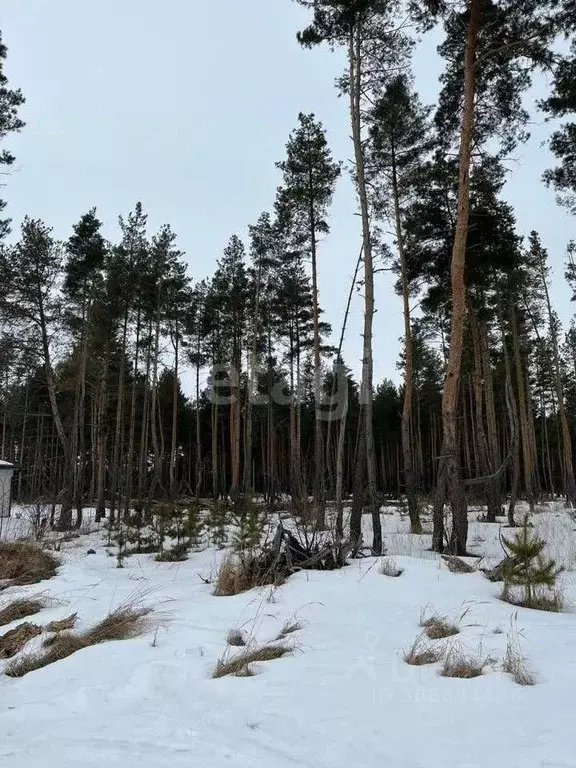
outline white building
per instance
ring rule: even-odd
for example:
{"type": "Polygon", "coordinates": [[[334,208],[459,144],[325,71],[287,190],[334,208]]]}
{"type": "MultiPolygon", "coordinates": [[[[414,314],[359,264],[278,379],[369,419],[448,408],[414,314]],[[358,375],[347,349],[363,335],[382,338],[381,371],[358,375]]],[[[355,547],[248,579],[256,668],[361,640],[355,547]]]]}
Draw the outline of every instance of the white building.
{"type": "Polygon", "coordinates": [[[0,517],[7,517],[10,515],[11,493],[11,483],[14,470],[14,466],[8,462],[0,460],[0,517]]]}

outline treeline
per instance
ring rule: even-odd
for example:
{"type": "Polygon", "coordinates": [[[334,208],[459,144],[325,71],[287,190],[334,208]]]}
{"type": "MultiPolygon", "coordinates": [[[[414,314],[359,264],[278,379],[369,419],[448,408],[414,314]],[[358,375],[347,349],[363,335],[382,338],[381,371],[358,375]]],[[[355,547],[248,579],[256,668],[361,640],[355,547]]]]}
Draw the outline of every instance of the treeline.
{"type": "MultiPolygon", "coordinates": [[[[349,536],[359,542],[362,512],[372,513],[374,553],[382,550],[379,507],[383,494],[405,494],[413,532],[420,532],[419,497],[430,494],[434,503],[434,549],[466,552],[468,501],[486,503],[488,521],[499,515],[506,495],[511,524],[517,499],[562,494],[576,502],[573,461],[576,355],[576,326],[564,333],[552,303],[547,252],[537,232],[521,233],[505,196],[505,158],[525,137],[530,114],[523,103],[533,72],[543,68],[555,72],[550,98],[538,106],[554,117],[575,112],[574,50],[561,58],[553,51],[557,37],[575,31],[569,1],[493,0],[400,3],[387,0],[297,1],[312,10],[312,23],[298,38],[305,47],[325,43],[347,49],[347,70],[337,85],[348,104],[354,155],[350,167],[358,196],[362,250],[349,291],[359,290],[365,307],[361,378],[357,383],[341,357],[349,305],[340,327],[330,328],[323,319],[318,290],[327,282],[322,243],[329,230],[332,197],[342,171],[315,116],[301,114],[278,167],[282,180],[270,209],[250,227],[247,242],[232,236],[211,279],[194,283],[170,226],[151,236],[141,204],[121,219],[117,242],[106,242],[95,209],[83,216],[64,243],[57,242],[45,222],[25,219],[18,242],[2,246],[0,283],[2,456],[20,465],[16,492],[22,501],[44,497],[61,504],[58,524],[65,529],[81,519],[82,507],[94,503],[100,516],[126,514],[133,500],[228,497],[241,508],[257,494],[271,504],[286,494],[295,511],[322,527],[328,501],[335,501],[338,534],[343,535],[343,499],[353,497],[349,536]],[[375,276],[383,260],[398,274],[397,299],[403,309],[402,386],[373,382],[373,316],[391,300],[381,296],[375,276]],[[421,104],[409,68],[415,34],[444,24],[442,92],[436,108],[421,104]],[[444,504],[452,509],[451,529],[446,530],[444,504]],[[182,392],[183,371],[195,391],[182,392]]],[[[559,128],[550,141],[560,165],[545,176],[567,206],[574,209],[574,123],[559,128]]],[[[575,248],[569,245],[566,277],[576,290],[575,248]]],[[[5,88],[5,108],[16,119],[17,93],[5,88]]]]}

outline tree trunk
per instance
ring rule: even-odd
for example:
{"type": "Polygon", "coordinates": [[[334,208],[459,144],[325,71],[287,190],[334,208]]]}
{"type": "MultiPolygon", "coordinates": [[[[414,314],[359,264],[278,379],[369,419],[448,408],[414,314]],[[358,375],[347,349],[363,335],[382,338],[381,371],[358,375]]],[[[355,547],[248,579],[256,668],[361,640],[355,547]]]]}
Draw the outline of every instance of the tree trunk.
{"type": "Polygon", "coordinates": [[[170,498],[175,499],[177,492],[176,465],[177,443],[178,414],[179,400],[179,333],[178,322],[177,319],[175,323],[174,344],[174,372],[173,395],[172,427],[169,472],[169,480],[170,498]]]}
{"type": "Polygon", "coordinates": [[[510,324],[512,336],[514,359],[518,397],[520,431],[521,435],[524,475],[525,490],[529,506],[530,512],[534,512],[533,471],[533,465],[531,444],[526,404],[526,390],[519,335],[518,320],[513,299],[510,304],[510,324]]]}
{"type": "Polygon", "coordinates": [[[313,494],[315,523],[318,529],[324,529],[326,524],[324,454],[322,423],[321,392],[321,369],[320,346],[318,284],[317,263],[317,243],[315,213],[312,197],[312,167],[309,168],[310,200],[309,221],[312,270],[313,316],[313,369],[315,422],[314,427],[314,450],[315,462],[314,469],[313,494]]]}
{"type": "Polygon", "coordinates": [[[358,25],[350,34],[349,64],[350,74],[350,107],[355,163],[355,172],[356,188],[360,203],[362,227],[362,238],[364,250],[364,296],[365,300],[363,346],[362,375],[360,398],[363,415],[365,450],[365,462],[369,500],[372,515],[373,533],[372,551],[375,556],[382,554],[382,532],[380,512],[376,489],[376,467],[373,428],[373,363],[372,346],[374,307],[374,276],[370,219],[365,172],[364,151],[362,138],[361,97],[363,77],[362,68],[362,28],[358,25]]]}
{"type": "Polygon", "coordinates": [[[122,449],[121,442],[124,398],[126,355],[127,336],[129,313],[127,305],[124,312],[124,317],[122,331],[121,355],[118,386],[118,397],[117,401],[112,466],[111,491],[110,502],[110,526],[114,524],[115,512],[118,501],[117,495],[119,486],[122,449]]]}
{"type": "Polygon", "coordinates": [[[411,437],[412,429],[414,381],[413,360],[413,349],[408,272],[402,227],[394,141],[392,141],[391,151],[392,175],[396,238],[400,264],[403,307],[404,331],[405,370],[404,383],[404,398],[401,423],[401,435],[405,482],[408,509],[412,534],[422,534],[422,528],[418,506],[412,442],[411,437]]]}
{"type": "Polygon", "coordinates": [[[434,509],[433,549],[442,552],[444,544],[443,508],[446,497],[452,506],[452,528],[449,546],[450,552],[456,555],[466,555],[468,528],[467,503],[459,465],[457,431],[457,408],[465,317],[465,288],[464,277],[470,201],[470,171],[475,119],[475,72],[477,41],[481,23],[484,0],[470,0],[470,9],[464,67],[464,101],[460,139],[458,209],[451,263],[451,283],[452,305],[450,348],[442,400],[443,436],[434,509]]]}
{"type": "MultiPolygon", "coordinates": [[[[471,304],[469,302],[469,324],[471,333],[474,356],[474,364],[473,381],[475,396],[475,409],[476,431],[478,442],[478,450],[480,461],[480,476],[490,477],[494,474],[496,466],[493,462],[489,448],[484,425],[484,406],[485,383],[484,363],[481,348],[480,332],[477,319],[471,304]]],[[[497,486],[498,480],[490,479],[485,482],[487,509],[486,521],[494,523],[498,514],[500,514],[499,495],[497,486]]]]}
{"type": "Polygon", "coordinates": [[[138,391],[138,371],[140,344],[141,320],[141,311],[139,307],[137,314],[133,376],[131,402],[127,457],[126,486],[124,506],[124,514],[127,519],[129,514],[133,490],[134,466],[134,454],[136,419],[137,389],[138,391]]]}
{"type": "Polygon", "coordinates": [[[564,468],[566,505],[573,508],[576,503],[576,482],[574,474],[571,436],[566,411],[558,342],[558,335],[555,326],[543,259],[540,259],[541,278],[545,294],[549,325],[549,331],[552,344],[554,363],[554,378],[559,411],[562,439],[562,457],[564,468]]]}

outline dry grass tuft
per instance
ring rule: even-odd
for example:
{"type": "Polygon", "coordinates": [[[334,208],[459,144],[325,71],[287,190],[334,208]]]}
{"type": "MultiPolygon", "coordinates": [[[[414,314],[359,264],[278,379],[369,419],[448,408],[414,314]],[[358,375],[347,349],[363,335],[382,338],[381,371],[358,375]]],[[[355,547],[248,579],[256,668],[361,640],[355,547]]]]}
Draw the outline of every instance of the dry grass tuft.
{"type": "Polygon", "coordinates": [[[150,627],[149,615],[151,609],[141,606],[125,605],[119,607],[97,624],[83,632],[77,633],[68,631],[59,633],[48,639],[41,651],[23,656],[15,660],[6,667],[5,674],[12,677],[21,677],[33,671],[65,658],[84,648],[110,641],[134,638],[146,632],[150,627]]]}
{"type": "Polygon", "coordinates": [[[404,570],[399,567],[394,559],[390,557],[385,557],[381,559],[380,569],[379,570],[380,574],[385,575],[389,577],[398,577],[403,574],[404,570]]]}
{"type": "Polygon", "coordinates": [[[529,686],[535,685],[536,681],[534,674],[528,668],[525,659],[520,652],[519,648],[509,640],[504,658],[502,664],[502,670],[506,673],[510,674],[515,682],[520,685],[529,686]]]}
{"type": "Polygon", "coordinates": [[[533,596],[530,600],[526,600],[523,596],[512,591],[512,589],[505,583],[500,594],[500,599],[515,606],[520,607],[549,612],[559,613],[565,611],[565,602],[563,592],[559,589],[547,590],[533,596]]]}
{"type": "Polygon", "coordinates": [[[15,585],[23,586],[37,583],[45,579],[49,579],[56,575],[60,562],[53,554],[42,549],[36,544],[24,541],[16,541],[14,542],[0,542],[0,580],[6,580],[15,585]]]}
{"type": "Polygon", "coordinates": [[[414,639],[413,645],[404,651],[403,658],[407,664],[415,666],[422,666],[436,663],[442,659],[445,653],[445,649],[441,647],[432,645],[428,643],[423,632],[414,639]]]}
{"type": "Polygon", "coordinates": [[[5,659],[10,658],[20,651],[29,640],[42,633],[42,629],[38,626],[28,622],[24,622],[14,629],[9,631],[0,637],[0,658],[5,659]]]}
{"type": "Polygon", "coordinates": [[[428,638],[433,640],[446,638],[458,634],[460,630],[456,625],[449,623],[445,617],[427,607],[422,610],[420,621],[420,626],[424,628],[424,631],[428,638]]]}
{"type": "Polygon", "coordinates": [[[49,600],[44,597],[33,597],[29,598],[20,598],[7,603],[0,607],[0,626],[4,626],[13,622],[27,617],[36,614],[49,605],[49,600]]]}
{"type": "Polygon", "coordinates": [[[515,614],[511,619],[511,625],[508,634],[506,651],[502,663],[502,670],[506,673],[510,674],[515,682],[520,685],[530,686],[535,685],[536,681],[535,675],[530,671],[521,650],[520,639],[520,633],[517,628],[517,615],[515,614]]]}
{"type": "Polygon", "coordinates": [[[241,630],[235,629],[229,631],[227,637],[227,642],[229,646],[238,647],[242,647],[246,646],[246,642],[244,634],[241,630]]]}
{"type": "Polygon", "coordinates": [[[276,639],[281,640],[285,638],[289,635],[299,631],[303,629],[304,625],[302,622],[294,618],[287,620],[284,624],[281,631],[276,639]]]}
{"type": "Polygon", "coordinates": [[[52,633],[59,633],[68,630],[73,629],[76,623],[77,619],[77,613],[75,613],[61,620],[54,621],[49,623],[45,626],[45,631],[52,633]]]}
{"type": "Polygon", "coordinates": [[[465,573],[467,574],[475,572],[475,568],[470,565],[460,558],[454,556],[442,555],[442,559],[445,563],[448,569],[453,573],[458,573],[460,574],[465,573]]]}
{"type": "Polygon", "coordinates": [[[231,658],[227,659],[224,657],[218,661],[212,675],[215,679],[230,675],[239,676],[252,676],[255,672],[252,666],[257,663],[269,661],[281,658],[292,653],[294,649],[293,647],[285,644],[278,643],[260,647],[248,648],[231,658]]]}
{"type": "Polygon", "coordinates": [[[446,654],[440,674],[445,677],[465,679],[470,679],[478,677],[482,675],[484,670],[489,663],[489,659],[484,659],[479,656],[475,657],[465,653],[460,646],[453,644],[446,654]]]}
{"type": "Polygon", "coordinates": [[[272,585],[279,586],[283,583],[278,574],[263,566],[257,557],[246,557],[242,558],[230,551],[222,560],[218,569],[215,580],[215,588],[213,594],[217,596],[233,596],[257,587],[272,585]]]}

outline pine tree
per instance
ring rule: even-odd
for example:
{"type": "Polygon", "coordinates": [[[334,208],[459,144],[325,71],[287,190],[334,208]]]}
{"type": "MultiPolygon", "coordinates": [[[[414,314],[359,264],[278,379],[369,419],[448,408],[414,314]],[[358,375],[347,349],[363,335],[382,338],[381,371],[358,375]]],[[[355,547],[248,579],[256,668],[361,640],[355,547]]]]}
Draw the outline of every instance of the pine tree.
{"type": "Polygon", "coordinates": [[[562,572],[562,568],[558,568],[554,560],[545,557],[543,553],[547,543],[535,535],[529,523],[528,516],[525,516],[522,528],[513,540],[502,537],[503,544],[507,551],[508,558],[505,562],[503,571],[504,581],[503,598],[510,602],[515,602],[514,597],[511,592],[511,588],[520,587],[524,593],[520,604],[525,607],[534,608],[557,605],[557,601],[539,594],[539,588],[554,589],[558,575],[562,572]]]}
{"type": "Polygon", "coordinates": [[[376,212],[391,222],[395,234],[398,257],[396,269],[399,274],[403,306],[404,328],[404,399],[402,411],[402,445],[406,492],[412,532],[417,534],[422,532],[417,503],[412,436],[414,385],[414,369],[410,303],[411,283],[405,247],[404,208],[414,191],[415,174],[433,147],[428,120],[429,110],[423,107],[415,94],[411,92],[408,76],[403,74],[395,77],[387,84],[373,111],[371,134],[373,147],[371,172],[377,184],[376,212]]]}
{"type": "Polygon", "coordinates": [[[553,19],[555,27],[560,35],[567,37],[571,35],[570,52],[560,57],[555,67],[552,95],[541,104],[544,109],[552,118],[572,118],[554,131],[550,139],[550,149],[560,162],[556,168],[547,171],[544,175],[545,182],[554,187],[559,195],[559,202],[567,207],[572,213],[576,214],[576,122],[574,118],[576,114],[576,23],[573,0],[559,0],[553,19]]]}
{"type": "MultiPolygon", "coordinates": [[[[7,56],[7,48],[2,41],[2,35],[0,31],[0,141],[4,140],[8,134],[22,130],[26,124],[18,117],[18,110],[26,102],[19,89],[11,89],[8,84],[8,79],[4,73],[4,62],[7,56]]],[[[4,149],[0,153],[0,166],[10,167],[16,159],[9,151],[4,149]]],[[[0,219],[0,241],[10,232],[10,221],[6,219],[0,219]]],[[[6,208],[6,202],[0,199],[0,213],[6,208]]]]}
{"type": "Polygon", "coordinates": [[[548,284],[549,280],[549,268],[547,264],[548,255],[540,240],[538,233],[532,231],[529,237],[529,250],[528,259],[536,265],[540,275],[541,285],[548,322],[548,331],[553,354],[554,375],[556,394],[559,410],[562,435],[566,503],[573,507],[576,502],[576,481],[573,468],[572,441],[566,410],[562,370],[559,346],[559,321],[552,308],[548,284]]]}
{"type": "MultiPolygon", "coordinates": [[[[94,208],[80,219],[66,245],[67,257],[64,279],[63,292],[66,303],[68,323],[74,337],[78,357],[74,399],[74,409],[70,437],[70,466],[68,470],[72,487],[72,497],[77,509],[77,526],[81,524],[85,457],[85,427],[86,377],[89,349],[89,325],[91,321],[92,308],[98,284],[101,280],[107,249],[101,231],[101,223],[97,218],[94,208]]],[[[66,520],[60,522],[67,526],[66,520]]]]}
{"type": "Polygon", "coordinates": [[[286,149],[287,159],[277,164],[283,174],[284,188],[278,193],[284,198],[281,204],[292,206],[291,222],[294,229],[294,239],[311,260],[312,276],[314,364],[315,444],[314,496],[315,522],[322,529],[325,525],[325,483],[324,450],[322,424],[320,331],[319,309],[318,256],[319,237],[329,232],[327,217],[337,179],[340,174],[340,165],[332,160],[324,129],[313,114],[305,115],[301,113],[298,118],[299,126],[290,136],[286,149]]]}
{"type": "MultiPolygon", "coordinates": [[[[110,517],[112,522],[120,500],[121,466],[123,462],[124,434],[125,423],[128,346],[131,316],[139,297],[142,275],[146,273],[147,245],[146,232],[147,216],[143,211],[141,203],[137,202],[134,210],[126,218],[119,216],[119,223],[122,234],[122,241],[114,249],[108,264],[108,282],[110,290],[109,305],[113,312],[118,328],[120,339],[120,355],[112,458],[110,498],[110,517]]],[[[141,453],[140,464],[143,468],[144,460],[141,453]]]]}
{"type": "Polygon", "coordinates": [[[376,464],[373,416],[373,322],[375,310],[374,265],[374,235],[372,223],[372,204],[366,170],[366,114],[374,103],[389,69],[403,66],[412,45],[397,14],[399,3],[394,0],[296,0],[299,4],[313,11],[313,20],[309,27],[297,35],[302,46],[310,47],[323,43],[333,46],[343,46],[347,52],[348,62],[345,74],[338,82],[339,90],[348,96],[351,129],[354,151],[353,176],[357,193],[362,227],[364,315],[361,398],[362,412],[360,423],[361,436],[356,464],[354,501],[351,524],[352,536],[357,539],[355,545],[360,546],[359,536],[361,517],[365,499],[366,481],[373,526],[373,551],[377,556],[382,550],[382,530],[376,483],[376,464]]]}

